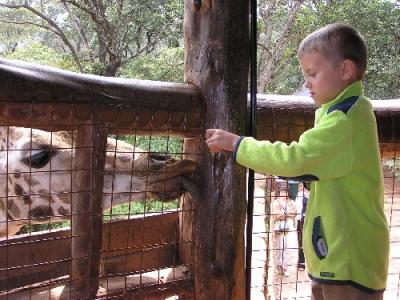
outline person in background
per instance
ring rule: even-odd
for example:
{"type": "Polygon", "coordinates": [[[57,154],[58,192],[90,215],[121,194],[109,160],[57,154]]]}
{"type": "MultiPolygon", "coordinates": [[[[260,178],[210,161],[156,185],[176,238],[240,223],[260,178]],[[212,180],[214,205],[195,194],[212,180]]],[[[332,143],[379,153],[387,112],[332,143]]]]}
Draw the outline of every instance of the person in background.
{"type": "Polygon", "coordinates": [[[309,191],[307,187],[309,185],[306,183],[302,183],[300,186],[296,199],[296,205],[297,209],[296,222],[298,242],[298,269],[301,270],[305,270],[305,260],[302,241],[302,233],[304,222],[307,204],[309,196],[309,191]]]}
{"type": "Polygon", "coordinates": [[[289,198],[288,184],[287,184],[286,180],[276,179],[275,182],[275,194],[272,200],[272,214],[273,234],[275,261],[275,268],[277,273],[286,277],[290,276],[288,268],[289,264],[288,241],[288,236],[290,233],[295,231],[294,220],[297,214],[295,202],[289,198]]]}

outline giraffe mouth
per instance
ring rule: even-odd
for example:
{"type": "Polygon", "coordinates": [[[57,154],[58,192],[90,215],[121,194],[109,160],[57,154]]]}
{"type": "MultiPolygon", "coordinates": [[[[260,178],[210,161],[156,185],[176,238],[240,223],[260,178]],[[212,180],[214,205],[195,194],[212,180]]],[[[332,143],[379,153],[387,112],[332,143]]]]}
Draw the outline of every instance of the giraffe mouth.
{"type": "Polygon", "coordinates": [[[195,182],[190,178],[186,176],[181,176],[180,182],[181,184],[182,189],[188,192],[191,196],[193,200],[197,202],[201,201],[202,197],[202,194],[200,189],[196,182],[195,182]]]}
{"type": "Polygon", "coordinates": [[[151,193],[151,194],[159,200],[164,201],[169,201],[174,200],[181,196],[183,193],[188,192],[195,201],[199,201],[203,198],[201,196],[201,192],[197,184],[190,178],[186,176],[181,176],[180,179],[180,190],[178,191],[163,191],[157,192],[155,191],[151,193]]]}

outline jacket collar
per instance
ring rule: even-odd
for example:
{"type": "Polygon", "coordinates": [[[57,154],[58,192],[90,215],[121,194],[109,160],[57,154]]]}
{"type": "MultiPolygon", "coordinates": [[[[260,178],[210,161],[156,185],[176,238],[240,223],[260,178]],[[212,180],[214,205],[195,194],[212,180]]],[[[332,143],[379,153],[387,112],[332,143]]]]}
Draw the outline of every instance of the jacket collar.
{"type": "Polygon", "coordinates": [[[321,105],[321,111],[325,112],[331,107],[351,97],[356,96],[362,96],[363,94],[363,89],[362,82],[360,81],[356,81],[354,82],[348,86],[341,92],[339,94],[336,98],[326,103],[321,105]]]}

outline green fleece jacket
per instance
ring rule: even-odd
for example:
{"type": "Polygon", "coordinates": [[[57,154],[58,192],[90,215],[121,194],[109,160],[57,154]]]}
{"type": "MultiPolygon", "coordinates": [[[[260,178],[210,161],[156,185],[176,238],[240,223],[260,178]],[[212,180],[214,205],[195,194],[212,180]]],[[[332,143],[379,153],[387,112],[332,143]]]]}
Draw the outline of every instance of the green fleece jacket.
{"type": "Polygon", "coordinates": [[[309,274],[312,279],[321,282],[352,285],[368,292],[385,289],[388,269],[389,239],[388,228],[383,207],[383,178],[381,169],[376,122],[370,101],[363,94],[361,81],[357,81],[350,85],[331,101],[323,105],[315,112],[315,126],[301,135],[298,142],[293,142],[289,145],[281,142],[258,141],[250,137],[241,138],[234,153],[237,163],[260,172],[312,181],[303,232],[303,245],[309,274]]]}

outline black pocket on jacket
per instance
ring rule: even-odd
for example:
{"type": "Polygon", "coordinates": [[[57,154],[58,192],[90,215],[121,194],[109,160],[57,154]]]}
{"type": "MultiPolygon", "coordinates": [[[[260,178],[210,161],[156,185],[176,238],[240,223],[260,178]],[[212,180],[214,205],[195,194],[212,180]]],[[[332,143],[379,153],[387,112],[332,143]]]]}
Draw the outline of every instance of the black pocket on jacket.
{"type": "Polygon", "coordinates": [[[323,234],[323,230],[322,226],[321,217],[319,216],[314,219],[313,227],[312,240],[314,250],[319,259],[322,259],[326,257],[328,253],[328,249],[326,241],[323,234]]]}

